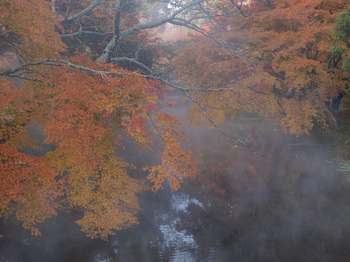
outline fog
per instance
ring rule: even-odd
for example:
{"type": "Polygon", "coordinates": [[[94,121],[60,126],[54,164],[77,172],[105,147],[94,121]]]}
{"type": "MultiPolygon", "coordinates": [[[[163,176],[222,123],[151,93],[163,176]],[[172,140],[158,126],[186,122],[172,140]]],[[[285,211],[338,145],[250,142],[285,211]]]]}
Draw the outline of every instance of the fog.
{"type": "MultiPolygon", "coordinates": [[[[0,231],[4,236],[0,241],[0,261],[129,261],[350,261],[350,190],[349,173],[337,171],[331,138],[315,133],[308,137],[295,138],[284,134],[273,125],[256,116],[250,115],[240,115],[236,120],[228,120],[223,126],[224,130],[242,138],[248,138],[258,151],[254,152],[221,135],[213,128],[199,128],[183,127],[191,141],[183,146],[192,151],[198,168],[197,176],[184,181],[179,192],[172,192],[168,186],[157,192],[146,191],[139,195],[142,210],[138,213],[139,224],[131,228],[120,231],[107,242],[87,239],[74,222],[81,214],[72,212],[68,214],[62,213],[40,225],[41,237],[31,236],[12,216],[2,218],[0,231]]],[[[177,116],[185,120],[185,112],[191,106],[178,94],[172,93],[168,96],[174,100],[172,108],[162,107],[163,111],[177,116]]],[[[155,161],[157,153],[150,154],[135,147],[138,153],[128,157],[137,167],[155,161]]],[[[141,172],[139,167],[135,172],[141,172]]]]}

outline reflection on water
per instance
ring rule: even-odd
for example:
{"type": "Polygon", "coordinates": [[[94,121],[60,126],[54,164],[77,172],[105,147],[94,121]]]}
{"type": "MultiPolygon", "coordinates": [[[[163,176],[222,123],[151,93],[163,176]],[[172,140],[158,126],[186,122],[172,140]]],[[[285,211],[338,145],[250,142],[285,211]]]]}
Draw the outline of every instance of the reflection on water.
{"type": "MultiPolygon", "coordinates": [[[[264,157],[259,158],[250,151],[245,151],[223,142],[210,131],[194,129],[193,141],[198,152],[193,151],[203,163],[197,180],[185,182],[179,192],[172,192],[167,188],[156,193],[144,191],[140,196],[141,210],[139,216],[140,223],[132,228],[118,232],[116,236],[110,237],[109,242],[87,239],[74,222],[80,215],[73,213],[68,214],[60,213],[57,217],[50,219],[41,225],[42,237],[33,237],[14,219],[10,217],[0,220],[0,231],[5,237],[0,240],[0,262],[119,262],[160,261],[189,262],[194,261],[217,262],[223,261],[264,262],[282,261],[287,262],[327,262],[350,261],[350,185],[348,172],[336,172],[336,167],[330,164],[329,160],[335,159],[332,153],[315,144],[292,143],[274,133],[248,132],[242,120],[236,125],[239,138],[252,133],[266,150],[264,157]]],[[[129,154],[138,161],[145,157],[134,154],[129,154]]],[[[245,122],[254,122],[251,118],[245,122]]],[[[255,122],[248,125],[255,127],[255,122]]],[[[233,127],[227,127],[232,131],[233,127]]]]}
{"type": "Polygon", "coordinates": [[[140,196],[141,210],[139,216],[140,223],[132,228],[118,232],[116,236],[110,237],[109,242],[87,239],[74,222],[79,218],[79,214],[61,214],[41,224],[42,237],[31,237],[15,220],[9,217],[1,220],[0,230],[5,236],[0,242],[0,262],[63,262],[67,262],[163,261],[186,262],[197,261],[218,262],[234,261],[251,262],[255,261],[312,262],[350,261],[350,191],[349,174],[345,172],[336,172],[336,166],[329,163],[334,157],[331,152],[318,145],[293,144],[281,137],[278,143],[274,132],[270,138],[265,134],[261,140],[266,142],[268,155],[259,158],[250,151],[239,151],[231,146],[226,150],[211,136],[212,145],[207,143],[211,155],[205,154],[204,150],[198,153],[204,163],[198,177],[190,181],[186,181],[178,192],[172,192],[167,188],[158,192],[143,192],[140,196]]]}
{"type": "Polygon", "coordinates": [[[171,212],[166,214],[162,214],[156,222],[159,226],[160,231],[163,235],[164,242],[158,243],[156,245],[160,251],[160,257],[166,260],[170,259],[172,261],[196,261],[194,256],[195,252],[198,248],[192,235],[188,235],[185,230],[179,230],[177,226],[181,221],[177,214],[180,212],[185,212],[188,207],[190,203],[195,203],[201,205],[196,199],[190,197],[186,194],[173,194],[170,201],[171,207],[171,212]],[[169,248],[174,249],[174,253],[168,258],[166,257],[168,256],[167,251],[169,248]]]}
{"type": "MultiPolygon", "coordinates": [[[[167,189],[157,193],[145,192],[142,202],[146,207],[140,216],[140,224],[131,229],[123,230],[116,236],[110,238],[109,242],[88,239],[80,232],[78,227],[73,223],[74,215],[61,214],[57,217],[46,222],[41,229],[43,237],[32,237],[25,230],[21,229],[19,224],[10,219],[2,220],[2,230],[6,237],[0,240],[0,262],[41,261],[89,261],[97,262],[130,261],[198,261],[201,255],[197,244],[191,231],[183,228],[181,215],[186,213],[190,205],[194,205],[203,210],[203,205],[196,199],[184,192],[172,192],[167,189]]],[[[208,247],[208,256],[204,261],[221,261],[214,257],[217,251],[213,247],[208,247]]]]}
{"type": "MultiPolygon", "coordinates": [[[[255,201],[253,194],[244,196],[246,202],[238,198],[227,199],[226,205],[216,201],[215,196],[195,194],[184,186],[181,192],[171,192],[167,189],[158,193],[145,192],[141,201],[144,208],[140,215],[140,224],[130,229],[122,231],[107,242],[86,239],[73,222],[73,217],[62,215],[47,222],[42,229],[43,234],[41,238],[29,236],[26,232],[8,220],[3,220],[3,231],[6,236],[0,243],[0,262],[57,261],[80,261],[103,262],[126,261],[228,261],[347,261],[350,256],[350,234],[349,186],[341,182],[338,186],[343,186],[341,191],[333,190],[333,185],[317,182],[310,191],[301,193],[290,200],[286,194],[268,199],[255,201]],[[216,208],[225,209],[232,211],[220,213],[216,208]],[[233,211],[228,203],[236,206],[233,211]],[[315,194],[318,190],[317,199],[315,194]]],[[[347,175],[343,179],[347,182],[347,175]]]]}

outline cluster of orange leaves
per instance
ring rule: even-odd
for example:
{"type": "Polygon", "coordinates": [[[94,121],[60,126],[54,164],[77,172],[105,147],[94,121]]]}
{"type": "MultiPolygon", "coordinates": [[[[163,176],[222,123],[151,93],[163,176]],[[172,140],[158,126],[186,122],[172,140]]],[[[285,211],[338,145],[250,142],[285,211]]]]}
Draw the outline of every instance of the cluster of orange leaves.
{"type": "Polygon", "coordinates": [[[2,1],[1,7],[0,23],[4,28],[2,36],[15,39],[14,44],[20,57],[25,57],[26,61],[34,61],[50,58],[59,58],[101,72],[96,74],[86,70],[81,70],[64,65],[58,66],[31,66],[31,75],[36,81],[26,80],[17,88],[10,79],[1,78],[0,94],[0,217],[13,212],[33,234],[40,234],[36,225],[56,213],[57,208],[82,211],[82,218],[76,222],[89,237],[105,239],[116,231],[137,223],[136,213],[140,209],[136,193],[148,188],[143,178],[136,178],[129,176],[134,166],[121,158],[130,138],[140,146],[152,150],[151,132],[158,132],[162,139],[163,153],[158,166],[149,167],[151,180],[154,189],[159,189],[161,184],[169,180],[173,189],[177,190],[183,177],[193,173],[193,166],[190,153],[184,151],[180,146],[185,136],[175,128],[182,123],[176,119],[158,111],[162,98],[162,87],[155,81],[148,80],[138,74],[107,64],[95,64],[82,54],[77,53],[70,57],[63,57],[58,53],[66,49],[55,29],[61,27],[48,2],[41,0],[16,0],[14,1],[2,1]],[[33,123],[40,123],[44,128],[44,143],[53,145],[54,149],[36,157],[30,153],[36,151],[38,142],[29,136],[28,131],[33,123]]]}
{"type": "MultiPolygon", "coordinates": [[[[338,78],[340,68],[329,68],[328,63],[330,52],[330,46],[334,44],[332,37],[332,31],[336,17],[350,6],[348,1],[340,0],[333,1],[325,0],[312,0],[308,1],[292,0],[280,1],[252,1],[241,8],[248,16],[238,15],[221,19],[221,23],[227,30],[212,26],[210,33],[221,41],[221,45],[214,41],[209,42],[206,38],[198,34],[193,35],[192,39],[195,44],[180,50],[177,62],[179,72],[186,77],[187,81],[194,87],[205,89],[227,88],[232,90],[212,93],[208,97],[207,93],[196,92],[192,93],[196,100],[207,108],[207,113],[216,123],[220,123],[229,115],[234,116],[238,111],[257,112],[274,120],[285,132],[297,135],[309,134],[314,125],[315,121],[326,123],[324,105],[344,89],[343,79],[338,78]]],[[[191,112],[190,118],[195,120],[195,125],[199,119],[206,120],[200,107],[194,107],[191,112]]],[[[222,8],[227,8],[228,3],[222,8]]]]}

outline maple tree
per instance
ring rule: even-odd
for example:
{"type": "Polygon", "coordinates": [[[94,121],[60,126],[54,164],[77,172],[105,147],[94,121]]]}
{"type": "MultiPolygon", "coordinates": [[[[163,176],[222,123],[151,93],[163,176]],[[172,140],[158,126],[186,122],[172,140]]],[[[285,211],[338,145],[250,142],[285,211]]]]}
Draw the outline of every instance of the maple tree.
{"type": "MultiPolygon", "coordinates": [[[[281,126],[285,132],[297,135],[309,134],[316,121],[326,126],[334,123],[334,119],[325,104],[330,103],[344,88],[343,76],[338,65],[334,60],[336,54],[329,49],[334,43],[332,36],[332,29],[339,14],[350,7],[347,1],[323,1],[319,0],[309,1],[288,0],[284,1],[252,1],[240,5],[240,10],[245,15],[237,15],[228,17],[218,18],[223,28],[216,26],[211,26],[211,36],[221,41],[209,41],[199,33],[191,36],[196,45],[192,45],[179,51],[179,55],[176,61],[179,72],[192,88],[188,90],[188,94],[197,105],[192,109],[190,119],[195,125],[207,120],[217,125],[223,121],[228,115],[233,117],[238,111],[254,112],[268,117],[281,126]],[[197,91],[202,88],[202,92],[197,91]]],[[[223,12],[229,3],[224,1],[223,12]]]]}
{"type": "MultiPolygon", "coordinates": [[[[90,3],[71,1],[1,1],[1,27],[2,47],[12,55],[8,58],[2,57],[0,117],[1,130],[0,145],[1,165],[0,170],[1,216],[12,213],[34,234],[40,234],[35,225],[56,214],[58,208],[69,210],[76,209],[84,214],[77,222],[88,236],[105,239],[116,231],[137,223],[136,213],[139,207],[136,193],[147,188],[144,180],[130,176],[133,165],[122,159],[122,152],[128,145],[128,140],[134,140],[139,146],[151,149],[151,133],[156,131],[162,138],[163,151],[159,165],[144,167],[150,170],[149,178],[155,189],[162,188],[162,183],[169,180],[173,190],[178,188],[182,178],[194,173],[190,152],[185,152],[181,147],[181,141],[185,140],[182,132],[176,129],[181,123],[175,118],[157,111],[162,100],[163,87],[160,82],[147,79],[140,74],[123,69],[113,63],[124,61],[131,62],[148,71],[152,70],[134,57],[111,57],[109,51],[116,55],[115,46],[109,45],[128,36],[138,39],[147,37],[146,33],[136,36],[135,32],[158,26],[162,23],[139,24],[134,19],[122,24],[129,29],[121,28],[121,16],[126,15],[131,18],[131,10],[122,11],[121,4],[124,8],[128,1],[94,1],[90,3]],[[76,25],[81,25],[77,34],[101,34],[96,30],[114,30],[112,39],[107,41],[107,52],[102,52],[96,63],[82,52],[92,55],[87,51],[86,43],[74,46],[75,40],[65,40],[70,33],[73,38],[76,25]],[[37,144],[30,136],[27,129],[39,122],[44,127],[45,143],[52,143],[56,147],[42,156],[34,156],[27,152],[37,144]],[[111,5],[115,12],[104,28],[100,19],[110,18],[111,5]],[[81,30],[86,26],[93,29],[89,32],[81,30]],[[17,84],[13,79],[21,79],[17,84]]],[[[163,24],[170,19],[163,19],[163,24]]]]}
{"type": "MultiPolygon", "coordinates": [[[[82,218],[77,222],[90,237],[106,238],[117,230],[137,223],[136,214],[138,208],[137,193],[149,187],[144,179],[131,176],[134,166],[123,159],[123,152],[130,140],[147,149],[152,149],[152,133],[160,136],[161,149],[159,164],[144,167],[153,190],[160,189],[167,180],[173,189],[178,189],[183,179],[194,174],[195,170],[190,153],[182,149],[182,143],[186,141],[184,133],[177,128],[182,124],[177,118],[158,111],[162,103],[165,85],[182,91],[195,105],[188,114],[191,124],[199,125],[206,121],[220,132],[227,135],[218,125],[229,116],[234,116],[238,111],[255,112],[275,120],[287,132],[298,135],[310,133],[314,119],[324,123],[328,110],[324,105],[344,87],[336,52],[330,53],[329,47],[334,44],[332,30],[337,16],[349,7],[347,1],[295,0],[273,1],[170,1],[166,3],[154,1],[144,2],[133,0],[96,0],[82,1],[60,0],[0,0],[1,47],[0,152],[1,157],[0,178],[0,216],[13,212],[33,234],[39,234],[36,224],[55,214],[58,208],[81,210],[82,218]],[[186,44],[176,55],[166,47],[161,46],[160,32],[165,24],[184,27],[195,32],[186,44]],[[38,157],[28,153],[37,143],[28,135],[28,128],[33,123],[42,125],[46,143],[54,144],[54,149],[38,157]]],[[[243,145],[251,147],[251,140],[228,135],[243,145]]]]}

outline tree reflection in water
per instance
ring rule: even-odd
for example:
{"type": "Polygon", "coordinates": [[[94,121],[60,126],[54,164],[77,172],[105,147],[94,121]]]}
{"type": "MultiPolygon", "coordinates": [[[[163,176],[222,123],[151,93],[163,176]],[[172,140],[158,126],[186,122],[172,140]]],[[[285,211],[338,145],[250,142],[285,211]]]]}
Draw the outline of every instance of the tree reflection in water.
{"type": "MultiPolygon", "coordinates": [[[[211,138],[197,153],[199,170],[198,176],[185,182],[178,193],[167,188],[158,192],[143,192],[140,196],[140,203],[143,208],[139,215],[139,224],[131,228],[119,232],[107,242],[87,239],[74,222],[79,217],[78,213],[62,214],[43,223],[41,227],[42,237],[32,237],[10,218],[3,219],[1,229],[5,236],[0,242],[0,261],[18,262],[37,261],[111,261],[281,261],[348,261],[350,257],[350,184],[347,173],[337,173],[334,165],[329,162],[334,157],[332,151],[317,141],[297,140],[274,132],[265,132],[257,135],[264,144],[264,155],[255,155],[243,148],[233,148],[223,140],[211,138]]],[[[201,133],[201,140],[209,134],[201,133]]]]}

